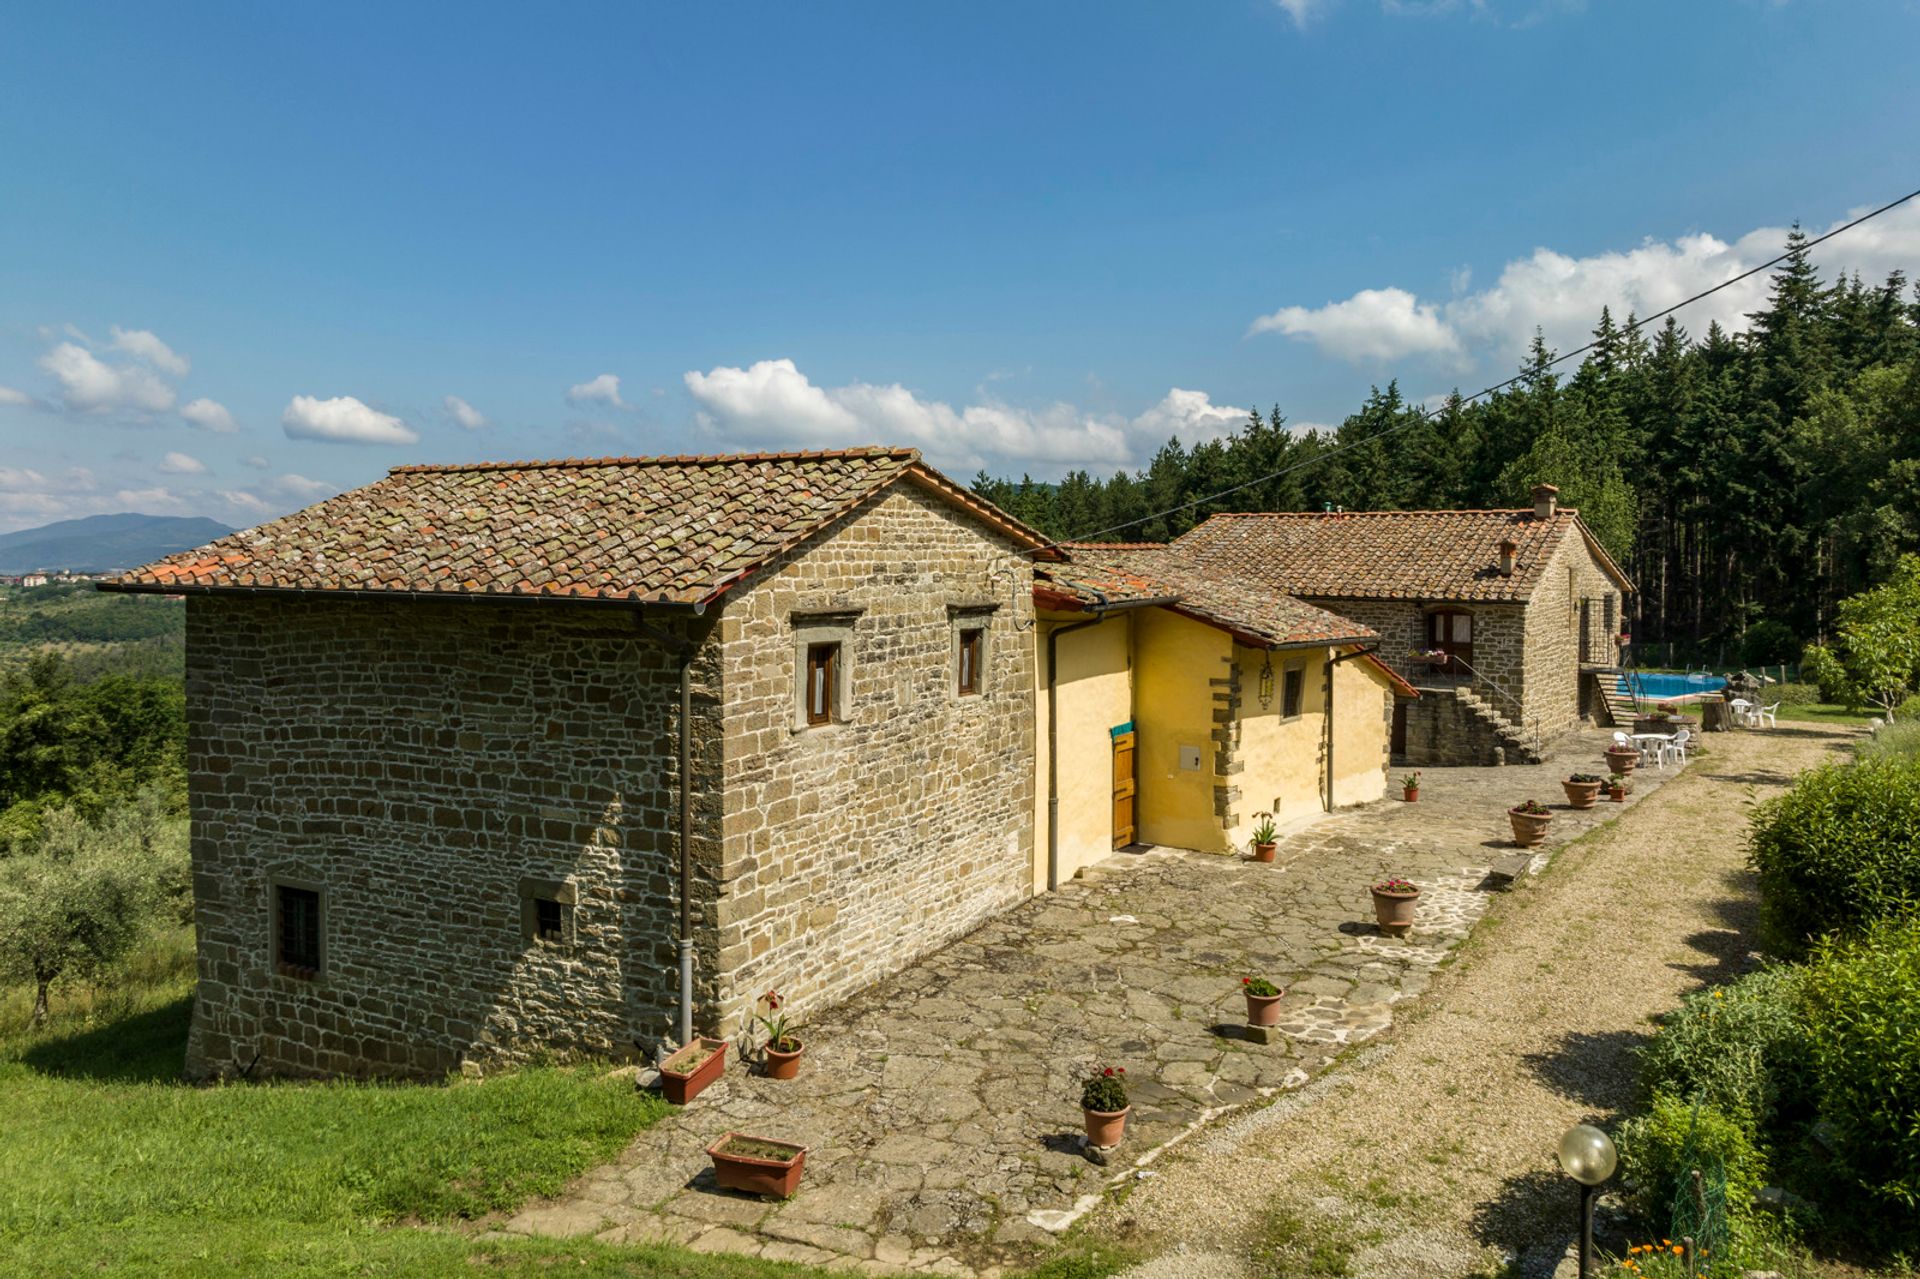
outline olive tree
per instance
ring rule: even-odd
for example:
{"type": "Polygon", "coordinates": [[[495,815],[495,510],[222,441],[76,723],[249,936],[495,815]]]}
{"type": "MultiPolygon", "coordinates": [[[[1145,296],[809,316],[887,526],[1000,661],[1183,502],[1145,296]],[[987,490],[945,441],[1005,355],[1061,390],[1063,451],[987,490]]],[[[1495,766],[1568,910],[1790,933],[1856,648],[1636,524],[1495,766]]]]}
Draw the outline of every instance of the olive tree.
{"type": "Polygon", "coordinates": [[[0,861],[0,976],[34,984],[33,1024],[43,1024],[49,1016],[49,987],[62,976],[90,976],[124,956],[139,936],[155,892],[155,875],[137,850],[120,840],[103,838],[68,809],[52,811],[30,852],[0,861]]]}

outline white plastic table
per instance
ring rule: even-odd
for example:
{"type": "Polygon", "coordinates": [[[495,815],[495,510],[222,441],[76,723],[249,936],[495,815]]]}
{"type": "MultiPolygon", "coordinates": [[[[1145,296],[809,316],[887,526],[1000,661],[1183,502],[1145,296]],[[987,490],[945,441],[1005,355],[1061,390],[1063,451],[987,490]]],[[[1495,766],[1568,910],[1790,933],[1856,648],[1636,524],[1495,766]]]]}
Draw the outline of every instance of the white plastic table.
{"type": "MultiPolygon", "coordinates": [[[[1661,744],[1670,743],[1677,735],[1647,732],[1630,734],[1630,739],[1635,745],[1643,760],[1647,758],[1649,751],[1656,743],[1661,744]]],[[[1660,767],[1664,767],[1664,757],[1656,750],[1653,757],[1660,767]]]]}

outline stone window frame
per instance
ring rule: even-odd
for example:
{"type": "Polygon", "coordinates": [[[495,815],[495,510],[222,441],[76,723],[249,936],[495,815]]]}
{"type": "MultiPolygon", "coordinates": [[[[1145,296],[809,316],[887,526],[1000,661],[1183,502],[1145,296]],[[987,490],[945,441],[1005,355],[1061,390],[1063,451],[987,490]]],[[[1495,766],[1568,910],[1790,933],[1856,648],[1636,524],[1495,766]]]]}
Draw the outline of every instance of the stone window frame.
{"type": "Polygon", "coordinates": [[[999,606],[996,602],[977,604],[949,604],[947,608],[949,621],[949,662],[947,686],[951,698],[958,700],[988,696],[992,692],[988,680],[992,648],[992,620],[999,606]],[[969,691],[960,686],[961,644],[963,632],[979,631],[978,651],[976,655],[975,686],[969,691]]]}
{"type": "Polygon", "coordinates": [[[311,983],[323,980],[327,975],[330,956],[330,894],[326,884],[318,878],[296,873],[275,872],[269,875],[266,907],[268,915],[268,963],[270,972],[283,978],[311,983]],[[311,892],[317,897],[317,964],[310,968],[285,964],[281,958],[282,930],[281,893],[283,889],[311,892]]]}
{"type": "Polygon", "coordinates": [[[519,880],[520,924],[522,939],[533,946],[561,950],[571,950],[577,943],[576,919],[578,898],[578,889],[575,881],[526,876],[519,880]],[[561,937],[557,940],[542,936],[539,929],[538,906],[541,901],[556,903],[560,908],[561,937]]]}
{"type": "Polygon", "coordinates": [[[829,613],[789,615],[793,649],[792,731],[796,733],[827,731],[850,719],[855,628],[860,614],[857,610],[829,613]],[[811,723],[808,716],[807,677],[810,647],[821,644],[837,645],[830,710],[827,722],[820,724],[811,723]]]}

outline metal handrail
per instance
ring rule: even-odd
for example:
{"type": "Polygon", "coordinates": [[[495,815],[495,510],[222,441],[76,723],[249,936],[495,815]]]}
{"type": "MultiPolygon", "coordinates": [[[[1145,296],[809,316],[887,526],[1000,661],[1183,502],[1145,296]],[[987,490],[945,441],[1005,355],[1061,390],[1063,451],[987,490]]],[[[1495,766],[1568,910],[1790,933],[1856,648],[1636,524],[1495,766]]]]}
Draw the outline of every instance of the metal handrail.
{"type": "MultiPolygon", "coordinates": [[[[1455,653],[1449,653],[1450,665],[1456,663],[1489,688],[1497,692],[1511,704],[1518,713],[1516,727],[1524,736],[1529,730],[1523,706],[1496,681],[1485,675],[1455,653]]],[[[1537,724],[1532,727],[1531,744],[1537,755],[1543,753],[1543,741],[1537,724]]]]}

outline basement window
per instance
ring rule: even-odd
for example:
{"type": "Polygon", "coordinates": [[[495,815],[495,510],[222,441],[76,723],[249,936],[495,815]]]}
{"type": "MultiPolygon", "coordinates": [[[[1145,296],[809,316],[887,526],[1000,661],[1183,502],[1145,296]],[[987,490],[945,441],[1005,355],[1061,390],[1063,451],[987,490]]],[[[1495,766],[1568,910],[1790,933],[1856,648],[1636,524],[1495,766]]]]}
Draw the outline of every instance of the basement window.
{"type": "Polygon", "coordinates": [[[273,944],[276,969],[281,975],[306,980],[317,979],[322,963],[322,896],[319,888],[277,882],[274,886],[273,944]]]}
{"type": "Polygon", "coordinates": [[[520,888],[522,933],[525,940],[548,947],[570,948],[575,942],[574,908],[577,901],[577,890],[574,883],[528,877],[520,881],[520,888]]]}

